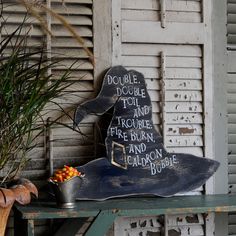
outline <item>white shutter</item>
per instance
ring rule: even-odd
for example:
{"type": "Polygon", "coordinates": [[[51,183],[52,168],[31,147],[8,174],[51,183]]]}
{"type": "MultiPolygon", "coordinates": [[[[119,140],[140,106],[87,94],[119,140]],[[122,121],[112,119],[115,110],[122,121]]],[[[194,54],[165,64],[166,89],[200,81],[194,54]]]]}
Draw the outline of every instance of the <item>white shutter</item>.
{"type": "MultiPolygon", "coordinates": [[[[212,63],[210,54],[211,50],[210,40],[211,34],[210,21],[211,1],[179,0],[165,0],[161,1],[153,0],[113,0],[112,5],[113,53],[112,62],[114,66],[120,64],[129,69],[134,69],[143,73],[146,80],[148,91],[152,100],[153,112],[153,120],[157,129],[163,136],[164,144],[168,151],[173,152],[178,152],[191,153],[199,156],[212,158],[212,145],[211,141],[212,129],[212,119],[211,115],[212,109],[212,86],[211,69],[212,63]]],[[[146,228],[140,226],[134,229],[127,222],[135,221],[136,222],[143,221],[147,218],[121,218],[115,224],[115,235],[146,235],[148,231],[159,232],[165,228],[165,232],[175,231],[176,235],[205,235],[204,230],[204,220],[200,220],[193,225],[186,221],[181,227],[177,223],[172,220],[174,216],[166,216],[165,225],[151,227],[149,223],[146,228]]],[[[190,194],[200,194],[204,192],[203,187],[190,194]]],[[[211,233],[207,230],[206,234],[211,233]]],[[[185,219],[186,215],[181,217],[185,219]]]]}
{"type": "MultiPolygon", "coordinates": [[[[236,63],[235,65],[236,57],[236,0],[228,0],[227,11],[227,38],[228,46],[227,44],[228,54],[228,79],[227,88],[228,108],[227,106],[228,114],[228,159],[229,167],[228,165],[229,173],[228,177],[229,183],[229,193],[236,194],[236,131],[236,73],[236,63]]],[[[229,235],[236,235],[236,217],[235,213],[229,213],[229,235]]]]}
{"type": "MultiPolygon", "coordinates": [[[[53,57],[63,59],[62,65],[60,65],[52,70],[53,74],[58,75],[62,74],[66,68],[73,64],[71,71],[71,75],[74,81],[74,82],[67,90],[66,96],[61,101],[61,103],[65,109],[71,109],[74,104],[78,104],[85,100],[86,98],[94,96],[94,86],[93,65],[87,54],[82,47],[65,27],[57,19],[48,16],[52,33],[54,37],[48,38],[48,44],[53,57]]],[[[59,167],[66,163],[76,166],[89,161],[94,155],[95,148],[94,147],[94,125],[90,116],[89,118],[83,121],[79,128],[83,135],[81,135],[64,127],[56,127],[52,130],[53,148],[53,155],[55,167],[59,167]]],[[[93,53],[93,9],[92,0],[66,0],[62,2],[58,0],[50,0],[50,7],[57,13],[64,17],[66,20],[80,36],[84,38],[85,44],[93,53]]],[[[69,114],[73,116],[74,110],[69,114]]]]}
{"type": "MultiPolygon", "coordinates": [[[[72,74],[74,82],[65,92],[65,96],[58,101],[64,109],[70,109],[87,98],[94,96],[94,86],[93,65],[87,54],[82,47],[65,27],[57,20],[44,12],[40,13],[45,19],[49,28],[54,36],[45,36],[38,21],[34,18],[30,16],[27,20],[22,35],[30,29],[28,40],[29,49],[41,45],[44,41],[48,52],[48,57],[55,59],[60,58],[64,60],[57,67],[53,68],[52,73],[55,77],[61,74],[77,59],[72,68],[72,74]]],[[[94,119],[90,117],[81,124],[80,129],[84,136],[62,126],[53,127],[51,140],[54,140],[53,145],[53,153],[55,168],[67,164],[72,164],[76,165],[89,161],[94,155],[94,124],[92,123],[94,119]]],[[[67,0],[63,1],[55,0],[46,0],[47,5],[57,13],[64,17],[77,33],[84,38],[85,44],[93,53],[93,4],[92,0],[67,0]]],[[[38,139],[37,147],[32,150],[29,156],[32,160],[28,165],[24,175],[39,183],[39,184],[48,177],[48,161],[46,160],[45,145],[45,137],[43,136],[38,139]]],[[[9,0],[3,2],[3,16],[6,21],[2,22],[1,39],[15,30],[19,24],[23,21],[26,11],[22,5],[16,3],[16,1],[9,0]]],[[[58,110],[45,115],[45,121],[48,116],[54,116],[59,114],[58,110]]],[[[71,122],[71,120],[62,121],[66,123],[71,122]]],[[[69,115],[73,116],[73,110],[69,115]]],[[[55,108],[51,106],[50,109],[55,108]]]]}
{"type": "MultiPolygon", "coordinates": [[[[72,75],[75,83],[67,89],[66,96],[59,101],[61,105],[64,109],[68,109],[90,97],[94,97],[94,69],[92,64],[87,55],[77,41],[71,35],[67,29],[58,21],[43,11],[42,14],[46,20],[47,24],[53,33],[53,37],[45,37],[45,33],[41,29],[39,22],[32,17],[29,17],[21,34],[25,34],[31,28],[28,39],[29,49],[41,45],[44,41],[47,48],[49,57],[56,58],[60,58],[64,59],[60,65],[51,72],[56,76],[62,74],[77,58],[77,62],[72,69],[72,75]]],[[[95,138],[94,117],[89,117],[79,126],[80,130],[84,135],[78,134],[63,126],[56,126],[50,131],[38,138],[36,147],[31,152],[28,157],[32,158],[22,176],[29,178],[40,187],[49,176],[48,162],[46,152],[46,137],[50,132],[50,138],[53,142],[51,151],[54,159],[54,168],[62,167],[65,164],[77,166],[82,164],[90,160],[94,157],[95,151],[95,138]]],[[[93,53],[93,0],[47,0],[46,3],[56,12],[61,14],[72,26],[77,33],[84,38],[85,44],[93,53]]],[[[26,11],[24,7],[16,3],[16,0],[3,0],[3,16],[6,21],[2,23],[1,37],[2,39],[8,34],[14,31],[24,18],[26,11]]],[[[36,234],[44,234],[46,222],[42,221],[35,227],[36,234]]],[[[49,116],[55,116],[59,112],[55,112],[47,115],[45,119],[49,116]]],[[[62,121],[66,123],[71,122],[66,120],[62,121]]],[[[73,111],[70,115],[73,115],[73,111]]]]}

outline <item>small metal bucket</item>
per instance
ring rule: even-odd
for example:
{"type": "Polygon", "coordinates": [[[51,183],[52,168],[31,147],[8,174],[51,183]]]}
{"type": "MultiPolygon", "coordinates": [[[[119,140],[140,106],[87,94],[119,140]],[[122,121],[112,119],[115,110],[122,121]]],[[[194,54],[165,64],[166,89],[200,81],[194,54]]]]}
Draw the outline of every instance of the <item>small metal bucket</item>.
{"type": "Polygon", "coordinates": [[[50,180],[49,182],[51,185],[56,198],[57,206],[61,208],[73,208],[75,207],[76,195],[77,192],[80,187],[82,182],[82,178],[77,176],[75,176],[70,179],[63,182],[55,182],[50,180]]]}

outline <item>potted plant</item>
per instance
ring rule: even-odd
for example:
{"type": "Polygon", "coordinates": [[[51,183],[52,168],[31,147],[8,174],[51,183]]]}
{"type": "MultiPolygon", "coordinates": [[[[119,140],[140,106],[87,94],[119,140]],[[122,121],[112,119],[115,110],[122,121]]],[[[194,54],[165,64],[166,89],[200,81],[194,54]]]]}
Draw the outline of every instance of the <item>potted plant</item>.
{"type": "Polygon", "coordinates": [[[0,42],[0,133],[0,205],[3,209],[0,212],[1,216],[0,225],[0,235],[4,235],[5,228],[7,219],[12,205],[16,201],[22,204],[26,204],[30,202],[30,192],[37,196],[37,189],[29,180],[23,179],[18,179],[22,170],[27,162],[27,153],[34,147],[35,139],[44,131],[44,124],[43,113],[46,113],[45,108],[51,101],[55,106],[55,99],[61,96],[64,89],[69,86],[66,82],[70,76],[70,72],[69,68],[60,78],[54,78],[49,72],[59,61],[49,61],[46,56],[46,52],[43,46],[30,50],[27,49],[27,34],[22,36],[21,32],[24,22],[12,33],[8,35],[0,42]]]}
{"type": "MultiPolygon", "coordinates": [[[[29,50],[27,40],[30,32],[24,32],[27,14],[33,16],[39,23],[45,34],[52,34],[48,28],[44,18],[41,13],[43,12],[49,14],[63,25],[83,48],[88,55],[90,60],[94,63],[92,53],[85,45],[83,40],[66,20],[64,17],[58,14],[39,1],[30,1],[20,0],[15,2],[25,7],[26,17],[15,31],[0,39],[0,209],[0,213],[1,217],[0,222],[0,236],[4,234],[7,219],[12,205],[16,201],[22,204],[26,204],[30,202],[30,193],[38,195],[37,188],[28,180],[19,178],[28,160],[27,155],[35,146],[35,141],[40,134],[45,131],[45,122],[47,115],[49,103],[57,104],[59,109],[62,112],[56,120],[50,120],[50,124],[61,123],[57,121],[63,116],[69,117],[68,113],[64,111],[60,104],[56,103],[56,99],[62,96],[65,89],[72,84],[68,80],[70,77],[70,69],[74,64],[67,68],[65,73],[55,78],[50,71],[57,65],[63,61],[52,58],[48,58],[44,45],[39,46],[29,50]]],[[[1,22],[0,31],[5,30],[4,23],[7,19],[3,18],[3,4],[1,1],[0,14],[1,22]]]]}

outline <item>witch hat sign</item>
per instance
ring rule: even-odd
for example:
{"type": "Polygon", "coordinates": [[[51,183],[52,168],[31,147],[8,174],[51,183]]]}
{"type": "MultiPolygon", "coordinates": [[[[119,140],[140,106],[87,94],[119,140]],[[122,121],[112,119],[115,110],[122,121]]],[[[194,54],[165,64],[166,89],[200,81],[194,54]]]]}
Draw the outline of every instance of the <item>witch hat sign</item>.
{"type": "Polygon", "coordinates": [[[217,170],[219,163],[210,159],[198,157],[190,154],[178,153],[170,153],[164,148],[161,135],[155,129],[152,120],[152,112],[151,101],[145,85],[144,76],[138,72],[133,70],[127,71],[123,66],[118,66],[110,68],[104,78],[103,84],[100,92],[96,98],[86,102],[77,108],[75,115],[75,125],[77,125],[82,121],[84,117],[90,114],[102,114],[112,107],[114,107],[114,113],[107,132],[107,136],[105,141],[106,149],[106,155],[88,163],[78,168],[81,172],[85,173],[85,177],[81,186],[77,194],[77,199],[92,199],[103,200],[108,198],[135,195],[155,195],[164,197],[173,195],[179,193],[190,191],[204,184],[209,177],[217,170]]]}

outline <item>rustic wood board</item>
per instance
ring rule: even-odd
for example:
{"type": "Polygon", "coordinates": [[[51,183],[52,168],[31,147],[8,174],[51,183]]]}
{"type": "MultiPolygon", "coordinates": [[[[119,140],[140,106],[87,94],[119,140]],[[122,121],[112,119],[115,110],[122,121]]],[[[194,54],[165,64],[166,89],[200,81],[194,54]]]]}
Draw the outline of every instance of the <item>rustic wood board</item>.
{"type": "Polygon", "coordinates": [[[77,201],[75,209],[63,209],[57,208],[55,202],[33,202],[29,205],[24,206],[16,204],[15,209],[19,211],[22,219],[39,219],[62,218],[73,218],[95,216],[101,211],[107,211],[107,213],[112,212],[118,216],[136,216],[149,215],[172,214],[193,213],[216,212],[218,213],[223,212],[232,212],[236,211],[236,195],[219,194],[219,195],[181,196],[168,198],[144,197],[135,197],[115,199],[110,199],[106,201],[77,201]]]}
{"type": "MultiPolygon", "coordinates": [[[[215,172],[219,165],[219,163],[213,160],[199,157],[189,154],[167,152],[162,143],[162,138],[155,128],[152,119],[152,109],[151,100],[146,87],[143,74],[133,70],[127,71],[123,66],[115,66],[110,69],[105,76],[101,90],[97,97],[84,103],[77,108],[75,115],[75,125],[77,125],[89,114],[103,114],[112,107],[115,109],[107,131],[107,136],[105,141],[107,156],[90,162],[77,168],[85,174],[82,185],[78,190],[77,199],[85,199],[104,200],[108,198],[135,195],[155,195],[163,197],[171,196],[177,193],[187,192],[195,189],[203,185],[210,176],[215,172]]],[[[181,107],[179,104],[172,102],[170,107],[166,106],[166,110],[174,111],[180,109],[185,109],[187,113],[190,109],[196,111],[202,111],[196,102],[191,102],[191,107],[185,106],[181,107]]],[[[168,141],[168,146],[174,145],[175,146],[189,146],[185,139],[179,139],[173,136],[168,141]]],[[[191,145],[203,145],[203,140],[188,139],[191,145]]]]}

